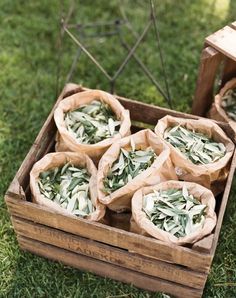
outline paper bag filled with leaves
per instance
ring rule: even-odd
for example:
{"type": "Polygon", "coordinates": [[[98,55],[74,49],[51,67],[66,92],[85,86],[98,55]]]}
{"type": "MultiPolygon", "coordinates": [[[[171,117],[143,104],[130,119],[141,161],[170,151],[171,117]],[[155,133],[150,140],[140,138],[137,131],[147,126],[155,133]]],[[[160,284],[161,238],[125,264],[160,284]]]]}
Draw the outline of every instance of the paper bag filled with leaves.
{"type": "Polygon", "coordinates": [[[99,221],[105,216],[105,207],[97,200],[96,183],[97,170],[91,159],[86,155],[82,153],[68,152],[58,152],[56,153],[51,153],[46,155],[33,166],[30,175],[30,186],[33,199],[36,203],[47,207],[51,210],[66,215],[83,217],[92,221],[99,221]]]}
{"type": "Polygon", "coordinates": [[[155,238],[169,243],[173,243],[179,245],[196,242],[205,236],[211,233],[215,226],[216,222],[216,215],[214,211],[215,207],[215,199],[213,193],[206,188],[196,183],[176,181],[166,181],[155,186],[142,188],[135,193],[132,199],[132,218],[131,231],[145,235],[149,235],[155,238]]]}
{"type": "Polygon", "coordinates": [[[117,141],[108,149],[99,162],[97,185],[98,197],[101,203],[105,205],[110,209],[119,212],[130,210],[131,206],[131,199],[134,192],[141,187],[151,185],[170,179],[177,179],[176,175],[170,159],[170,151],[167,145],[163,142],[150,130],[147,129],[117,141]]]}
{"type": "Polygon", "coordinates": [[[155,128],[155,132],[169,147],[171,151],[171,159],[175,167],[176,173],[180,180],[195,182],[213,190],[215,194],[220,192],[224,186],[224,182],[227,177],[229,169],[229,162],[232,156],[234,149],[234,145],[221,128],[211,120],[203,119],[196,120],[179,118],[170,116],[166,116],[159,120],[155,128]]]}
{"type": "Polygon", "coordinates": [[[226,83],[225,85],[215,97],[214,103],[213,103],[212,107],[209,112],[209,117],[218,121],[227,122],[234,130],[236,133],[236,78],[233,78],[233,79],[226,83]]]}
{"type": "Polygon", "coordinates": [[[103,91],[97,90],[90,90],[75,94],[64,99],[60,102],[54,113],[55,122],[58,129],[59,135],[57,138],[56,151],[61,151],[67,148],[71,151],[83,152],[93,159],[97,161],[114,141],[130,134],[130,128],[131,124],[129,115],[129,111],[124,108],[115,97],[103,91]]]}

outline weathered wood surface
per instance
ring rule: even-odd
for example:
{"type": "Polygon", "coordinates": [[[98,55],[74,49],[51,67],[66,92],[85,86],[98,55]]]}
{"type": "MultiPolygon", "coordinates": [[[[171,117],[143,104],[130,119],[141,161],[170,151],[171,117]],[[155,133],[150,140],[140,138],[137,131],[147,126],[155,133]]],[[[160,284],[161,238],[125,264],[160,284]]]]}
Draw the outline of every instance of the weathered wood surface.
{"type": "Polygon", "coordinates": [[[68,217],[48,210],[48,208],[24,201],[19,201],[6,196],[6,200],[10,214],[19,217],[26,219],[67,232],[114,246],[129,250],[139,254],[145,255],[168,262],[183,265],[201,272],[208,272],[211,261],[211,256],[207,254],[195,252],[188,248],[168,244],[158,240],[129,232],[95,222],[90,222],[84,219],[68,217]]]}
{"type": "Polygon", "coordinates": [[[214,256],[217,245],[224,216],[228,200],[230,193],[231,188],[234,176],[236,164],[236,151],[235,151],[231,164],[231,166],[227,181],[223,195],[222,199],[218,216],[214,234],[213,244],[211,250],[211,254],[214,256]]]}
{"type": "Polygon", "coordinates": [[[37,224],[31,221],[24,220],[16,217],[12,217],[13,226],[17,234],[23,236],[62,248],[73,252],[81,254],[113,264],[147,274],[156,277],[182,284],[191,287],[201,289],[204,285],[206,280],[207,274],[196,272],[180,266],[156,260],[107,245],[57,230],[52,228],[37,224]]]}
{"type": "Polygon", "coordinates": [[[195,289],[161,279],[149,276],[145,274],[114,265],[82,255],[78,254],[50,245],[34,240],[22,236],[18,236],[18,241],[22,249],[47,258],[53,260],[62,262],[62,263],[79,269],[88,271],[106,277],[112,278],[119,281],[132,284],[140,288],[151,291],[168,293],[180,298],[184,297],[199,298],[202,296],[202,289],[195,289]]]}
{"type": "Polygon", "coordinates": [[[236,31],[233,27],[226,26],[225,27],[212,34],[205,39],[207,44],[210,45],[217,50],[233,60],[236,61],[236,31]]]}
{"type": "Polygon", "coordinates": [[[198,77],[194,98],[192,109],[193,114],[201,116],[205,116],[210,108],[213,101],[213,93],[214,83],[216,75],[222,56],[219,52],[211,47],[207,47],[203,49],[201,56],[198,77]]]}

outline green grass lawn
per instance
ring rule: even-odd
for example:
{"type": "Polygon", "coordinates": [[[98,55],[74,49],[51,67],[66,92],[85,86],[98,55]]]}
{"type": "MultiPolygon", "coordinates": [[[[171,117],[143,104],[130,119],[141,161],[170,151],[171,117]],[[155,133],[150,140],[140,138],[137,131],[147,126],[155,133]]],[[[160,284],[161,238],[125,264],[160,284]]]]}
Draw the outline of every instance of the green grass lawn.
{"type": "MultiPolygon", "coordinates": [[[[57,84],[58,62],[58,38],[60,14],[68,9],[69,1],[43,0],[28,1],[20,0],[0,0],[0,7],[0,161],[0,297],[161,297],[161,295],[142,291],[130,286],[61,265],[19,250],[3,197],[6,190],[15,173],[29,149],[53,104],[58,90],[62,88],[76,49],[69,38],[65,36],[62,50],[59,85],[57,84]]],[[[190,112],[196,80],[201,49],[206,36],[234,20],[236,13],[236,0],[185,0],[179,1],[161,0],[157,6],[158,22],[174,109],[190,112]]],[[[236,205],[234,201],[236,194],[236,183],[234,182],[211,272],[204,291],[204,297],[236,298],[236,205]]],[[[165,102],[142,73],[135,62],[131,61],[125,69],[116,86],[116,92],[127,97],[165,106],[165,102]]],[[[118,1],[88,1],[79,1],[74,19],[85,23],[102,20],[109,20],[119,18],[118,1]]],[[[112,74],[115,70],[125,53],[115,36],[110,39],[85,40],[88,47],[112,74]]],[[[83,54],[73,77],[73,81],[94,88],[109,90],[107,82],[83,54]]],[[[156,75],[162,84],[160,64],[152,30],[137,53],[156,75]]],[[[142,29],[147,15],[145,1],[126,1],[127,12],[138,31],[142,29]]],[[[124,37],[132,43],[134,39],[124,30],[124,37]]]]}

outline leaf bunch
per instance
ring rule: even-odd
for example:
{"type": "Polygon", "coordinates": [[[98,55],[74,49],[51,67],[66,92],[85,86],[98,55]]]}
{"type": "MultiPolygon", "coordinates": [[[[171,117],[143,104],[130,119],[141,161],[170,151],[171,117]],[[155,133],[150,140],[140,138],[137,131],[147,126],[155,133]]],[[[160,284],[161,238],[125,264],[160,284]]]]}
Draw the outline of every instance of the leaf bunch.
{"type": "Polygon", "coordinates": [[[201,204],[193,195],[189,194],[187,189],[185,186],[181,189],[172,189],[155,191],[144,196],[143,199],[143,210],[154,225],[159,228],[177,237],[182,237],[187,235],[201,228],[204,224],[205,218],[206,205],[201,204]]]}
{"type": "Polygon", "coordinates": [[[90,199],[89,188],[89,184],[90,176],[85,168],[80,168],[76,167],[69,163],[67,163],[62,167],[57,167],[51,170],[40,173],[38,184],[40,192],[44,197],[51,200],[70,212],[75,215],[83,217],[88,215],[94,211],[94,207],[90,199]]]}
{"type": "Polygon", "coordinates": [[[91,144],[95,144],[105,139],[110,138],[117,134],[120,128],[120,121],[117,121],[116,117],[109,105],[99,100],[93,100],[90,104],[84,105],[77,109],[69,112],[65,114],[65,122],[67,129],[72,136],[76,138],[79,143],[91,144]]]}
{"type": "Polygon", "coordinates": [[[217,161],[225,155],[226,149],[223,143],[218,143],[204,134],[189,130],[179,125],[178,126],[170,127],[165,130],[164,135],[164,139],[177,149],[190,160],[193,164],[205,164],[212,163],[217,161]]]}
{"type": "Polygon", "coordinates": [[[104,180],[104,192],[109,194],[120,188],[124,186],[142,172],[152,165],[157,156],[154,151],[150,146],[144,150],[136,150],[133,142],[131,140],[131,150],[129,151],[121,148],[119,156],[115,162],[112,165],[107,175],[107,176],[104,180]]]}

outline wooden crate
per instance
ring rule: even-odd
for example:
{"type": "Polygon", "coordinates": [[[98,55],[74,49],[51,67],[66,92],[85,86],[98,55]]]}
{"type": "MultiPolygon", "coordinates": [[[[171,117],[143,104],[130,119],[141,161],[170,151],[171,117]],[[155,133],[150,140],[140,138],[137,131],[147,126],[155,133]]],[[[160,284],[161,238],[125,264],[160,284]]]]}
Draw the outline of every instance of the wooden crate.
{"type": "Polygon", "coordinates": [[[226,82],[232,78],[236,76],[236,21],[229,25],[206,37],[200,60],[198,77],[196,87],[193,103],[192,109],[192,113],[196,115],[202,116],[206,116],[208,112],[211,107],[214,100],[214,93],[217,93],[221,87],[223,87],[226,82]]]}
{"type": "MultiPolygon", "coordinates": [[[[127,231],[129,215],[116,215],[110,211],[106,213],[110,225],[91,222],[84,219],[68,217],[58,214],[46,208],[31,202],[29,186],[29,173],[34,163],[47,153],[54,150],[54,142],[56,127],[53,118],[53,113],[56,106],[63,97],[86,90],[79,86],[74,84],[68,84],[63,91],[40,132],[7,191],[5,198],[19,244],[22,249],[53,260],[59,261],[65,264],[103,276],[109,277],[126,283],[130,283],[140,288],[152,291],[159,291],[175,295],[177,297],[201,297],[216,248],[234,173],[236,158],[235,153],[232,159],[229,174],[223,194],[217,198],[216,210],[218,219],[216,227],[212,234],[191,246],[183,247],[172,245],[127,231]],[[119,225],[121,219],[125,224],[119,225]]],[[[150,125],[155,125],[158,120],[167,114],[180,117],[198,119],[197,116],[181,113],[123,98],[117,97],[125,108],[129,109],[134,122],[133,131],[138,130],[141,122],[141,126],[150,125]]],[[[233,132],[227,124],[221,123],[219,124],[228,135],[232,136],[233,132]]]]}

